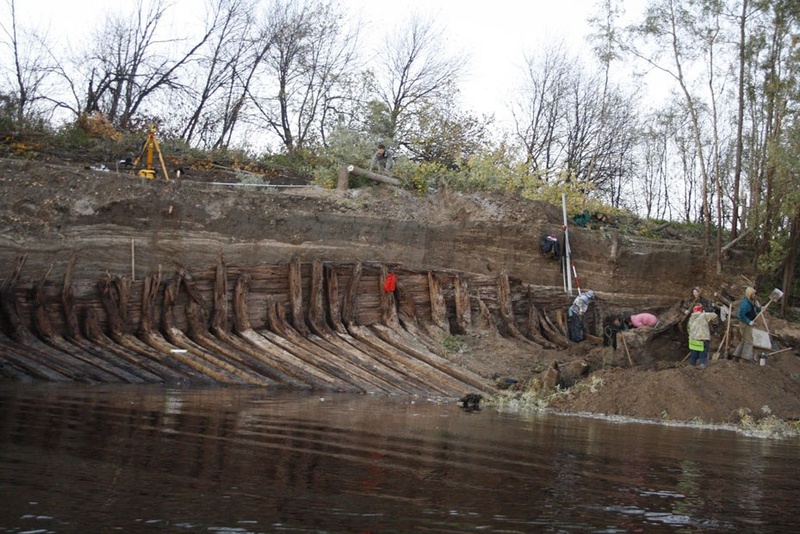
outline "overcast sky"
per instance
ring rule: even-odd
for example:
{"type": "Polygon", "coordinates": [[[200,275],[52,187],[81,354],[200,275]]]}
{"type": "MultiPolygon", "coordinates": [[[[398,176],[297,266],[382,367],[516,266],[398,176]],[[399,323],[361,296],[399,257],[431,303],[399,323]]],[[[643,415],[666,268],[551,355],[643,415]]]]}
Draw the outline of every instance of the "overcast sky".
{"type": "Polygon", "coordinates": [[[479,113],[504,114],[508,95],[520,75],[524,53],[541,46],[548,40],[563,39],[579,49],[587,44],[583,37],[590,31],[587,20],[597,0],[497,0],[478,2],[462,0],[416,0],[394,1],[345,0],[356,12],[360,11],[367,22],[364,29],[379,31],[384,21],[399,23],[412,12],[430,15],[443,26],[448,44],[452,49],[465,52],[470,58],[469,73],[462,86],[464,100],[467,108],[479,113]]]}
{"type": "MultiPolygon", "coordinates": [[[[478,114],[493,114],[502,120],[508,113],[507,104],[509,95],[517,83],[524,54],[540,48],[549,40],[563,39],[578,51],[589,54],[589,46],[585,38],[590,30],[587,20],[593,13],[599,0],[494,0],[486,2],[472,2],[468,0],[339,0],[354,17],[362,21],[362,39],[367,47],[388,28],[400,24],[413,12],[432,18],[444,29],[443,38],[451,49],[465,53],[470,59],[468,75],[461,84],[464,108],[478,114]]],[[[49,27],[51,33],[67,34],[74,40],[91,31],[110,9],[130,11],[136,0],[17,0],[18,18],[23,21],[33,22],[40,27],[49,27]]],[[[181,24],[182,17],[202,17],[204,0],[171,0],[176,6],[176,25],[181,24]]],[[[626,0],[625,5],[629,13],[646,0],[626,0]]]]}

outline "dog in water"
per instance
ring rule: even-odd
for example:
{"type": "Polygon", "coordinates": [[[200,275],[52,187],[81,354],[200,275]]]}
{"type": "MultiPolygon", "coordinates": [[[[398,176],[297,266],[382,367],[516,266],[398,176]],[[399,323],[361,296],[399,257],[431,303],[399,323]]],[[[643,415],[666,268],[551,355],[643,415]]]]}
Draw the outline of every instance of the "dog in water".
{"type": "Polygon", "coordinates": [[[461,404],[462,409],[469,412],[476,411],[480,411],[480,402],[484,396],[475,393],[471,393],[465,395],[457,401],[461,404]]]}

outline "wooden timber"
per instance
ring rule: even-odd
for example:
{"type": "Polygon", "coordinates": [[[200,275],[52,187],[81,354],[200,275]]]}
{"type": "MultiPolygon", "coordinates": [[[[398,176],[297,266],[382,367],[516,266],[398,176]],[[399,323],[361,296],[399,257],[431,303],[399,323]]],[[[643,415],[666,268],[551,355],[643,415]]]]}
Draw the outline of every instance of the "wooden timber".
{"type": "Polygon", "coordinates": [[[557,350],[571,344],[548,317],[567,308],[572,298],[554,289],[529,287],[504,272],[492,277],[445,271],[414,271],[399,265],[326,263],[318,259],[306,264],[296,257],[285,264],[228,267],[220,250],[214,268],[189,270],[178,262],[165,278],[162,267],[137,280],[107,273],[95,281],[73,279],[78,256],[69,256],[62,283],[48,281],[50,269],[33,279],[23,277],[26,256],[19,256],[0,286],[0,380],[151,384],[215,384],[272,388],[277,387],[391,395],[432,395],[455,396],[492,390],[492,381],[451,362],[442,342],[446,336],[490,332],[534,346],[557,350]],[[397,276],[393,290],[384,285],[389,274],[397,276]]]}

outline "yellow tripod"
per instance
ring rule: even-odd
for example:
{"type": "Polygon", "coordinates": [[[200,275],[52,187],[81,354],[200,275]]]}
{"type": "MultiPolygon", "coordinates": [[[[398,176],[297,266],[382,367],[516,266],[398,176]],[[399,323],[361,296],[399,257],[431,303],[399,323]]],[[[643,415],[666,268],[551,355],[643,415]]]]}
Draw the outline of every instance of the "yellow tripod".
{"type": "Polygon", "coordinates": [[[166,181],[169,180],[168,172],[157,140],[155,134],[157,128],[153,124],[139,154],[134,161],[134,166],[138,166],[144,154],[145,158],[145,167],[136,172],[138,176],[150,179],[155,178],[156,172],[153,166],[153,155],[156,151],[166,181]]]}

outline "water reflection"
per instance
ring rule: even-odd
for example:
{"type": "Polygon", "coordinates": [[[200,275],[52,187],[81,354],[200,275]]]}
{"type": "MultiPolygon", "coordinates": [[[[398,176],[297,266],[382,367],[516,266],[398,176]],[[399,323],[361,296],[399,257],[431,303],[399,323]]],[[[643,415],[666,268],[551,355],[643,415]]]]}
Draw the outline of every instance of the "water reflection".
{"type": "Polygon", "coordinates": [[[790,531],[799,526],[791,510],[799,487],[798,443],[757,440],[720,430],[677,428],[548,415],[500,413],[489,407],[470,414],[457,406],[421,399],[279,392],[256,389],[177,389],[1,384],[0,393],[0,532],[96,532],[120,530],[131,532],[527,532],[790,531]]]}

